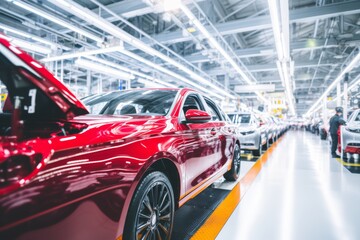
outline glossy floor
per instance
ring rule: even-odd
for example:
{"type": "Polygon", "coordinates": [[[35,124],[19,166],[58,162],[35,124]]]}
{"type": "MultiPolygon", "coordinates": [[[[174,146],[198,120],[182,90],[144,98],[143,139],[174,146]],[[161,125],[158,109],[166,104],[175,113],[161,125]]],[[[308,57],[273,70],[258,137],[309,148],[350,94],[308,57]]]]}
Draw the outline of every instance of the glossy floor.
{"type": "Polygon", "coordinates": [[[336,160],[330,156],[328,142],[321,140],[318,136],[302,131],[289,131],[280,141],[257,177],[217,237],[217,239],[249,239],[253,240],[260,239],[281,239],[285,240],[292,239],[360,239],[360,174],[351,173],[336,160]]]}

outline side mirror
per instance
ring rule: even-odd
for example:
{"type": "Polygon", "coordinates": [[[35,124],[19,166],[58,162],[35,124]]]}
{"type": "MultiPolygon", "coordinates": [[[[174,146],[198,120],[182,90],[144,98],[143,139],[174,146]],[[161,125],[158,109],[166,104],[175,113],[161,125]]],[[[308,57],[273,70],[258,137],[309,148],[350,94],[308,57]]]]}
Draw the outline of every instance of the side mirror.
{"type": "Polygon", "coordinates": [[[204,111],[199,110],[195,109],[190,109],[186,112],[185,117],[186,119],[186,123],[203,123],[207,122],[211,120],[211,115],[204,111]]]}

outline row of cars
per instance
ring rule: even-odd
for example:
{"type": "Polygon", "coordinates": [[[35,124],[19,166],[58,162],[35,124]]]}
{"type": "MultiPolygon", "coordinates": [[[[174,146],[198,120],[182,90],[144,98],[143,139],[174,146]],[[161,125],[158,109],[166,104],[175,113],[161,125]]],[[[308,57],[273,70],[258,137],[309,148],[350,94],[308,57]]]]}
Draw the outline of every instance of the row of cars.
{"type": "MultiPolygon", "coordinates": [[[[250,115],[249,126],[238,128],[213,100],[196,91],[189,89],[137,89],[97,94],[80,100],[39,63],[20,49],[12,45],[5,36],[0,35],[0,81],[6,88],[8,95],[0,115],[0,239],[165,239],[170,239],[174,220],[174,211],[222,176],[231,182],[238,179],[241,165],[240,147],[254,149],[259,154],[278,138],[284,130],[272,118],[258,119],[250,115]],[[256,144],[248,140],[257,132],[256,144]]],[[[237,115],[236,121],[245,122],[246,116],[237,115]]]]}
{"type": "MultiPolygon", "coordinates": [[[[346,125],[340,126],[338,130],[338,150],[341,155],[342,159],[349,159],[353,157],[358,160],[360,153],[360,109],[358,109],[349,111],[348,122],[347,120],[346,125]]],[[[332,141],[331,136],[329,133],[329,120],[324,122],[322,119],[314,119],[304,127],[309,131],[320,136],[320,139],[332,141]]]]}
{"type": "Polygon", "coordinates": [[[254,156],[260,156],[263,150],[265,150],[273,143],[284,133],[289,129],[289,125],[286,123],[272,116],[264,114],[258,114],[251,112],[240,112],[238,113],[232,113],[228,114],[233,123],[235,123],[238,127],[237,131],[239,132],[241,148],[241,150],[245,150],[252,151],[254,156]]]}
{"type": "Polygon", "coordinates": [[[360,109],[358,109],[353,111],[349,117],[347,122],[346,125],[340,127],[338,133],[340,137],[339,136],[338,150],[341,154],[342,159],[349,159],[353,157],[358,160],[359,159],[360,151],[360,109]]]}

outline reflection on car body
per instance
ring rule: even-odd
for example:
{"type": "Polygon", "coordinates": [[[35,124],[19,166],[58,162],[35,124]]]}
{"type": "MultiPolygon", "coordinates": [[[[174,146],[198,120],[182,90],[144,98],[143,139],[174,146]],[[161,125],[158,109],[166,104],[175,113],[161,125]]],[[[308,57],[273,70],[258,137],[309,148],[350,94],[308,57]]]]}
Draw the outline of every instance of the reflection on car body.
{"type": "Polygon", "coordinates": [[[242,150],[248,150],[252,151],[255,156],[261,156],[262,150],[266,150],[268,146],[267,135],[266,127],[261,124],[259,119],[256,118],[255,114],[248,112],[238,112],[236,113],[232,113],[228,114],[229,118],[231,119],[233,123],[237,125],[238,128],[241,147],[242,150]]]}
{"type": "Polygon", "coordinates": [[[114,239],[121,236],[125,239],[135,239],[139,237],[160,235],[162,239],[170,238],[173,222],[174,210],[190,199],[223,175],[229,180],[236,180],[239,175],[240,164],[239,157],[239,143],[234,134],[235,129],[227,120],[222,111],[212,100],[192,89],[139,89],[99,94],[83,99],[85,105],[47,70],[28,55],[8,42],[4,36],[0,35],[0,80],[7,88],[8,96],[11,106],[8,112],[0,114],[1,127],[0,146],[0,239],[114,239]]]}
{"type": "Polygon", "coordinates": [[[339,150],[342,154],[342,157],[346,159],[350,155],[357,154],[357,158],[359,157],[360,151],[360,109],[358,109],[353,112],[349,118],[347,123],[346,126],[341,126],[340,129],[340,139],[339,150]]]}

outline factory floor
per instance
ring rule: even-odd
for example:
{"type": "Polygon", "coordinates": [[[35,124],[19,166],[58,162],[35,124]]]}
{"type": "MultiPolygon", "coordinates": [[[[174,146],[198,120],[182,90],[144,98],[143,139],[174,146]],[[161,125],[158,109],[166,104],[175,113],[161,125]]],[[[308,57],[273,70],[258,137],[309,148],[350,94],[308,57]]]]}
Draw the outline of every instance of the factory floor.
{"type": "MultiPolygon", "coordinates": [[[[218,232],[212,230],[211,217],[198,231],[206,238],[206,232],[213,232],[210,238],[221,240],[233,239],[252,240],[274,239],[278,240],[313,239],[360,239],[360,228],[359,224],[360,210],[360,174],[356,173],[360,164],[352,163],[349,169],[344,166],[344,162],[340,159],[331,158],[328,141],[320,140],[319,136],[301,130],[287,132],[263,157],[266,161],[258,165],[260,169],[252,181],[243,182],[244,178],[232,189],[227,198],[231,197],[232,192],[239,190],[240,194],[233,194],[238,202],[229,216],[223,217],[223,223],[218,232]]],[[[217,208],[221,208],[225,201],[230,199],[225,199],[217,208]]],[[[195,235],[193,239],[201,238],[201,234],[195,235]]],[[[224,189],[229,188],[224,182],[224,189]]],[[[249,168],[241,169],[246,172],[249,168]]]]}

